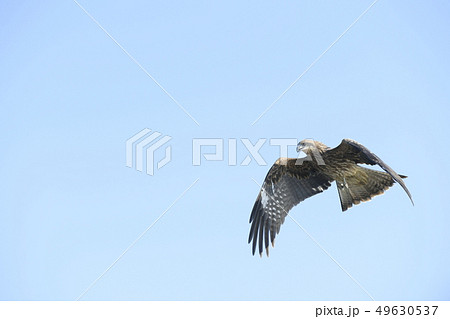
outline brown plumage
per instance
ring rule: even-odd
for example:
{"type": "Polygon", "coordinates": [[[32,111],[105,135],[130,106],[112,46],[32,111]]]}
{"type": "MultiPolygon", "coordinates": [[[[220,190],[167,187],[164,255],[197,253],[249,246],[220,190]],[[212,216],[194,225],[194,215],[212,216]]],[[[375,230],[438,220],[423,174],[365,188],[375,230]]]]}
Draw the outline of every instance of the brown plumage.
{"type": "Polygon", "coordinates": [[[252,253],[255,254],[257,243],[260,256],[265,248],[267,255],[269,254],[269,242],[273,246],[275,238],[290,209],[307,198],[322,192],[331,186],[332,181],[336,181],[341,204],[341,208],[343,212],[349,208],[361,202],[370,200],[375,196],[383,193],[396,182],[400,184],[407,194],[412,202],[412,197],[403,180],[406,176],[398,174],[378,157],[358,142],[345,138],[338,147],[330,148],[317,141],[308,139],[300,142],[297,147],[298,152],[302,151],[308,156],[304,158],[279,158],[270,169],[266,177],[253,207],[250,218],[251,227],[248,242],[252,242],[252,253]],[[362,167],[356,164],[379,165],[385,172],[370,169],[362,167]]]}

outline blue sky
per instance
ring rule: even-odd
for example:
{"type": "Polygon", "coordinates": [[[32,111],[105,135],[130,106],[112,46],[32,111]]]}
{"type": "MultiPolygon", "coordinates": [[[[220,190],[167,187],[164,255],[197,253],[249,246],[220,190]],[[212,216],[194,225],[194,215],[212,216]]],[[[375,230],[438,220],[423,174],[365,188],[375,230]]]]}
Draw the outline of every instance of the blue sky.
{"type": "MultiPolygon", "coordinates": [[[[269,258],[252,256],[247,240],[249,215],[259,188],[252,179],[261,182],[280,152],[266,143],[260,151],[269,166],[259,166],[253,161],[247,166],[228,166],[226,161],[203,161],[201,166],[192,166],[192,138],[237,138],[239,163],[247,154],[240,138],[248,138],[254,143],[260,138],[313,138],[335,147],[344,138],[352,138],[364,144],[398,172],[409,176],[406,183],[415,201],[414,208],[398,184],[373,200],[341,213],[336,186],[296,206],[290,213],[325,250],[377,300],[450,300],[450,242],[447,186],[449,177],[448,150],[450,47],[449,3],[445,1],[379,1],[254,125],[250,124],[369,6],[371,1],[208,2],[86,1],[79,2],[201,125],[197,125],[73,1],[2,1],[0,13],[0,103],[1,107],[0,206],[0,300],[75,300],[150,225],[198,178],[198,182],[82,297],[89,300],[369,300],[369,296],[316,245],[294,222],[287,218],[269,258]],[[146,127],[171,137],[172,161],[151,176],[125,166],[125,141],[146,127]]],[[[154,155],[163,158],[163,148],[154,155]]]]}

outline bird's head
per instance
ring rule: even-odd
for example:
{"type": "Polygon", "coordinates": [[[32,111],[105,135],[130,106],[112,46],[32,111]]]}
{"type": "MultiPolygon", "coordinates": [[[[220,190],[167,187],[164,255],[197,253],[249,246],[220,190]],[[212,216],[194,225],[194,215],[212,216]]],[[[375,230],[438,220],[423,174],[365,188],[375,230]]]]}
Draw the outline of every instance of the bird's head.
{"type": "Polygon", "coordinates": [[[297,152],[301,151],[308,155],[312,153],[318,153],[316,152],[322,153],[329,149],[326,145],[318,141],[316,141],[312,139],[305,139],[301,141],[300,141],[297,146],[297,152]]]}
{"type": "Polygon", "coordinates": [[[297,146],[297,152],[303,151],[306,154],[310,153],[312,150],[316,149],[316,145],[314,140],[312,139],[305,139],[301,141],[300,141],[297,146]]]}

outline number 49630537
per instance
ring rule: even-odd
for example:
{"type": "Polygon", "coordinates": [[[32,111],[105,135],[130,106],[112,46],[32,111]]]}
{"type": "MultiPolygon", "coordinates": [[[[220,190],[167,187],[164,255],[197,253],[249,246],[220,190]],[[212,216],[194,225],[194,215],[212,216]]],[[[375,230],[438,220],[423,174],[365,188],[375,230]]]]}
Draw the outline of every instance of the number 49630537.
{"type": "Polygon", "coordinates": [[[438,308],[438,306],[387,306],[381,307],[383,306],[378,306],[376,310],[376,312],[380,315],[426,315],[424,316],[431,315],[435,315],[436,312],[438,308]]]}

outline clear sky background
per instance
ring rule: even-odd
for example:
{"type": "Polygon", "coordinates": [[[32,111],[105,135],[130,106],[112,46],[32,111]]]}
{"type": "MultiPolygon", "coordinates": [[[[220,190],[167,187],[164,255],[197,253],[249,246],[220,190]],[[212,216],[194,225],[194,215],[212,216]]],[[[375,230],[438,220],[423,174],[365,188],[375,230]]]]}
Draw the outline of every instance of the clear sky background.
{"type": "MultiPolygon", "coordinates": [[[[247,240],[249,228],[248,219],[259,188],[252,178],[261,183],[280,151],[266,142],[260,151],[268,165],[228,166],[226,160],[192,165],[192,138],[237,138],[239,164],[248,154],[239,139],[248,138],[254,143],[260,138],[313,138],[335,147],[345,137],[361,142],[401,174],[409,175],[406,183],[415,201],[414,208],[399,184],[373,200],[341,213],[336,186],[302,203],[290,213],[325,250],[377,300],[450,300],[450,216],[448,207],[450,90],[450,3],[446,1],[378,1],[253,127],[251,123],[370,5],[372,1],[193,1],[79,1],[85,8],[201,125],[191,120],[114,41],[109,38],[74,1],[5,1],[0,4],[0,148],[0,300],[75,300],[149,226],[198,178],[198,182],[83,296],[83,300],[370,300],[368,295],[288,217],[268,258],[252,255],[247,240]],[[146,127],[172,137],[172,161],[151,176],[125,166],[125,140],[146,127]]],[[[165,156],[163,148],[155,153],[158,158],[165,156]]],[[[289,156],[297,156],[293,147],[289,156]]]]}

